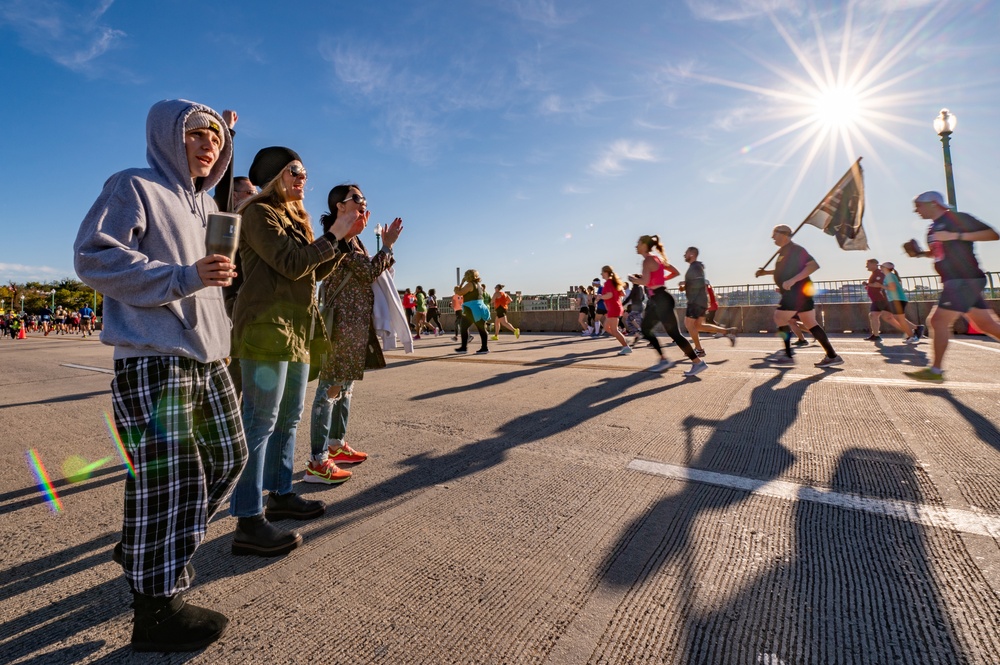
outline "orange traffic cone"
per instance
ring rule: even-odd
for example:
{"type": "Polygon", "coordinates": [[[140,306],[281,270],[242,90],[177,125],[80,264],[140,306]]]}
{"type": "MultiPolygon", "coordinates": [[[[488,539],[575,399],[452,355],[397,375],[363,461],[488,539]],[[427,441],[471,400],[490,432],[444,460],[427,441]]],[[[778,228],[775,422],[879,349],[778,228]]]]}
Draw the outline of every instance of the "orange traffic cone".
{"type": "Polygon", "coordinates": [[[18,334],[18,339],[25,339],[26,337],[25,331],[24,327],[21,327],[18,334]]]}

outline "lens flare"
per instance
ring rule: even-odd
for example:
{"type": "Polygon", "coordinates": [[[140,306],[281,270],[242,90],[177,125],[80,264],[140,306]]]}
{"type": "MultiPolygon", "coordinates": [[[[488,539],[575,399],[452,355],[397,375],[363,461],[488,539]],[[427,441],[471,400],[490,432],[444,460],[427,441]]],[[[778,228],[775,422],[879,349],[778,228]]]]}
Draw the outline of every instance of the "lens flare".
{"type": "Polygon", "coordinates": [[[110,435],[116,446],[130,477],[134,478],[135,474],[134,467],[131,459],[121,440],[110,414],[105,411],[104,416],[110,435]]]}
{"type": "Polygon", "coordinates": [[[85,458],[77,455],[72,455],[63,462],[62,469],[65,478],[71,483],[81,482],[88,479],[92,472],[109,462],[113,458],[109,457],[90,463],[88,463],[85,458]]]}
{"type": "Polygon", "coordinates": [[[52,484],[46,469],[35,449],[29,449],[27,456],[28,462],[35,476],[40,492],[46,495],[46,499],[52,512],[60,512],[64,509],[62,503],[55,489],[52,484]]]}

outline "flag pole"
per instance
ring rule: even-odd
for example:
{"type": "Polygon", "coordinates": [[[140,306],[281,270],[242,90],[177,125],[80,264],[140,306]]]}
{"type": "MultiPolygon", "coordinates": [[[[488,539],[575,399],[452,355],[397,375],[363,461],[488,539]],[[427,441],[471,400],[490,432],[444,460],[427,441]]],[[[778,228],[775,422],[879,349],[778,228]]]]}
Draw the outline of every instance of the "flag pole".
{"type": "MultiPolygon", "coordinates": [[[[790,237],[792,237],[805,225],[808,220],[826,201],[833,192],[838,189],[843,178],[843,176],[828,192],[812,210],[807,214],[803,220],[792,232],[790,237]]],[[[773,261],[780,251],[780,247],[760,269],[763,270],[773,261]]],[[[856,161],[848,170],[845,175],[849,172],[854,172],[863,158],[859,157],[856,161]]]]}

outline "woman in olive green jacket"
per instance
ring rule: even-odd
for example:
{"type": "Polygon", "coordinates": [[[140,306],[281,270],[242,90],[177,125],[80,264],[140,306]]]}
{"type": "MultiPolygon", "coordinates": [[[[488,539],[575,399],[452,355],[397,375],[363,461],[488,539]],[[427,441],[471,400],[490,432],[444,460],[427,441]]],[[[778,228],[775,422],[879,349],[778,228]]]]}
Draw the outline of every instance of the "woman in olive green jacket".
{"type": "Polygon", "coordinates": [[[240,555],[278,556],[296,548],[303,540],[297,532],[278,529],[268,521],[285,518],[308,519],[324,514],[325,503],[306,500],[292,492],[292,469],[296,432],[304,403],[308,379],[310,334],[316,281],[330,274],[342,240],[358,234],[364,225],[346,222],[315,239],[310,218],[302,203],[307,174],[297,154],[288,148],[272,147],[259,151],[249,171],[251,182],[264,184],[262,191],[243,205],[239,250],[244,280],[234,307],[233,353],[240,360],[243,377],[243,421],[249,452],[248,463],[231,498],[230,513],[239,519],[231,551],[240,555]],[[265,514],[262,490],[269,490],[265,514]]]}

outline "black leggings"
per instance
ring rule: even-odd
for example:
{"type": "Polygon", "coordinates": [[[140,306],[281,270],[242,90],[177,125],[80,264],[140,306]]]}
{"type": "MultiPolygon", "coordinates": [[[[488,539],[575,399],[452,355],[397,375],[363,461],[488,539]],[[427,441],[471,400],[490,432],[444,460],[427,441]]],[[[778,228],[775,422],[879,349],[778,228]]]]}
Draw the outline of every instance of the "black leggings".
{"type": "Polygon", "coordinates": [[[427,318],[427,323],[434,323],[434,324],[438,330],[444,330],[440,320],[439,315],[439,308],[429,308],[427,318]]]}
{"type": "Polygon", "coordinates": [[[680,332],[675,310],[675,302],[673,298],[665,288],[658,288],[649,299],[645,308],[641,326],[642,335],[662,357],[660,342],[652,331],[657,323],[661,323],[669,336],[685,354],[690,360],[696,360],[697,356],[689,342],[680,332]]]}
{"type": "Polygon", "coordinates": [[[463,307],[463,315],[461,318],[461,347],[466,349],[469,338],[469,329],[475,324],[481,339],[481,351],[488,348],[486,325],[485,321],[474,321],[471,310],[463,307]]]}

